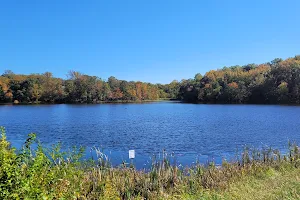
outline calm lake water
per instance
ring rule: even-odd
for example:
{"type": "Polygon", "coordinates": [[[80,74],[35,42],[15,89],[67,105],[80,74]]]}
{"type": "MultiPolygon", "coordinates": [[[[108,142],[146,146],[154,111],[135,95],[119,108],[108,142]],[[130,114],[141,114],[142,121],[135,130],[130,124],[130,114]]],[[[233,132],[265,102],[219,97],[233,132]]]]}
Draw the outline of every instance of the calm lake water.
{"type": "Polygon", "coordinates": [[[21,106],[4,105],[0,106],[0,126],[6,127],[8,139],[12,142],[14,146],[20,147],[25,140],[28,133],[35,132],[43,144],[48,145],[61,141],[67,147],[82,145],[89,149],[94,146],[103,148],[114,164],[118,164],[123,160],[128,160],[128,150],[135,149],[136,153],[135,163],[140,168],[150,163],[152,154],[158,155],[164,148],[169,153],[174,152],[178,163],[188,165],[195,161],[197,157],[203,162],[209,159],[214,159],[219,164],[224,157],[228,159],[234,158],[237,148],[241,150],[245,144],[256,147],[270,146],[275,148],[286,149],[289,140],[300,142],[300,107],[294,106],[244,105],[214,105],[186,104],[167,102],[132,104],[73,105],[51,105],[21,106]]]}

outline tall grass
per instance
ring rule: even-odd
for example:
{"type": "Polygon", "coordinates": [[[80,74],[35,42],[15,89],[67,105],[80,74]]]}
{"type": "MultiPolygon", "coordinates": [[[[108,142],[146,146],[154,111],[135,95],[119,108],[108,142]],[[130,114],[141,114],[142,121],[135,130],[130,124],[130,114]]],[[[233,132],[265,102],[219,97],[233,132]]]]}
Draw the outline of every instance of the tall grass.
{"type": "Polygon", "coordinates": [[[11,147],[6,138],[5,129],[1,127],[0,156],[0,199],[179,199],[185,196],[189,196],[205,194],[212,192],[219,192],[226,191],[231,184],[250,176],[259,177],[263,177],[275,171],[284,171],[300,167],[300,156],[299,147],[295,144],[290,143],[288,151],[285,155],[276,150],[270,148],[260,149],[260,150],[247,148],[240,154],[240,158],[233,162],[229,162],[223,161],[222,166],[217,166],[212,162],[207,165],[203,165],[198,162],[193,166],[184,168],[169,164],[172,157],[163,151],[162,159],[153,158],[152,164],[150,170],[136,170],[133,165],[129,167],[125,164],[116,167],[112,167],[107,156],[103,154],[101,150],[94,149],[97,155],[97,159],[86,161],[81,160],[84,150],[83,148],[75,148],[66,152],[61,150],[61,144],[56,145],[51,148],[44,148],[36,139],[35,134],[29,134],[28,138],[20,150],[11,147]]]}

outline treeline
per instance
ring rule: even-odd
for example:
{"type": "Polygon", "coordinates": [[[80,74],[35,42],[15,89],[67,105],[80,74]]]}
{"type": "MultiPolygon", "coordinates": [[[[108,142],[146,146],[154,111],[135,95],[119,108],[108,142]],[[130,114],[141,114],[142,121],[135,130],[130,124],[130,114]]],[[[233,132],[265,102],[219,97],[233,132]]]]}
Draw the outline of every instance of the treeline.
{"type": "Polygon", "coordinates": [[[54,78],[50,72],[42,74],[21,75],[8,71],[4,72],[0,77],[0,102],[5,103],[9,102],[34,103],[92,103],[122,101],[139,101],[156,100],[160,98],[165,98],[181,100],[187,102],[214,103],[243,103],[266,104],[300,104],[300,55],[284,60],[277,58],[270,62],[262,64],[250,64],[242,66],[233,66],[207,72],[204,76],[198,74],[192,79],[177,81],[173,81],[169,84],[156,84],[119,80],[114,77],[110,77],[107,81],[101,79],[95,76],[91,76],[72,71],[68,75],[68,79],[54,78]]]}
{"type": "Polygon", "coordinates": [[[208,72],[202,77],[201,74],[197,74],[194,79],[184,80],[177,83],[177,94],[178,98],[184,101],[189,102],[216,103],[242,103],[265,104],[300,104],[300,55],[284,60],[278,58],[268,63],[260,64],[250,64],[243,66],[239,66],[225,67],[219,70],[212,70],[208,72]]]}
{"type": "Polygon", "coordinates": [[[9,102],[22,103],[40,103],[38,102],[47,103],[95,103],[111,101],[136,101],[155,100],[159,98],[167,98],[168,96],[161,87],[161,86],[148,83],[118,80],[114,77],[110,77],[107,81],[105,81],[95,76],[89,76],[73,71],[69,72],[67,80],[53,77],[52,73],[48,72],[41,74],[21,75],[15,74],[11,71],[6,71],[0,78],[0,102],[9,103],[9,102]]]}

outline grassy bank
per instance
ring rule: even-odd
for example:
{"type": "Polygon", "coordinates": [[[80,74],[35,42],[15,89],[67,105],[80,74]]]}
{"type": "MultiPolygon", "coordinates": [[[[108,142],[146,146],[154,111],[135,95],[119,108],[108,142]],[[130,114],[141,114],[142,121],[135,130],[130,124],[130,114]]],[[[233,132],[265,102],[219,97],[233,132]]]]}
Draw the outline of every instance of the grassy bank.
{"type": "Polygon", "coordinates": [[[0,143],[0,199],[300,199],[300,156],[299,147],[293,144],[289,145],[288,153],[284,156],[277,150],[268,149],[254,150],[246,149],[242,152],[238,161],[229,163],[224,161],[221,167],[216,167],[213,162],[206,165],[197,164],[193,167],[185,168],[171,165],[166,153],[162,162],[154,159],[150,171],[138,171],[132,166],[123,165],[119,167],[111,167],[106,156],[97,150],[98,160],[81,161],[80,159],[85,149],[75,148],[67,152],[61,151],[59,144],[50,148],[43,148],[36,139],[34,134],[30,134],[22,149],[18,150],[10,147],[10,143],[6,140],[5,129],[1,128],[2,136],[0,143]]]}

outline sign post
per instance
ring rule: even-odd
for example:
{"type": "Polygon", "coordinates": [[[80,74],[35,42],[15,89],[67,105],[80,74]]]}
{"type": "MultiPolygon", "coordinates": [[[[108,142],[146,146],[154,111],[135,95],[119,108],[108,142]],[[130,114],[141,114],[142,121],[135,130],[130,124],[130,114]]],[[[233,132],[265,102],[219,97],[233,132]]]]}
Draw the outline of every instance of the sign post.
{"type": "Polygon", "coordinates": [[[129,157],[131,165],[130,167],[133,167],[133,160],[135,157],[135,150],[129,150],[129,157]]]}

